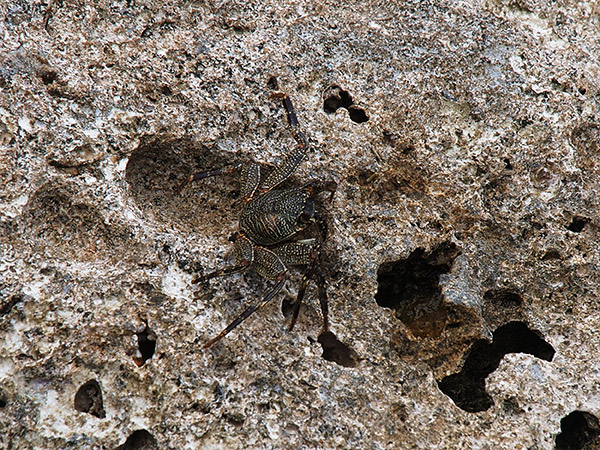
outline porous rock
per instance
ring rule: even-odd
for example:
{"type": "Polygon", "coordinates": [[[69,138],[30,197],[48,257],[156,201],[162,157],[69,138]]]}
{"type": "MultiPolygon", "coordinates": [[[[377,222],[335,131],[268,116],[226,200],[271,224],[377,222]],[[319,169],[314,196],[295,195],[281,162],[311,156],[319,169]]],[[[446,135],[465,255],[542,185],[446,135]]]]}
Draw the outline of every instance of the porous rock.
{"type": "Polygon", "coordinates": [[[553,448],[598,442],[600,328],[599,297],[600,69],[600,10],[596,1],[530,1],[250,2],[148,2],[4,2],[0,11],[0,447],[25,449],[342,448],[553,448]],[[192,277],[230,262],[228,235],[235,231],[241,204],[236,176],[208,179],[176,192],[184,177],[192,172],[252,159],[269,168],[294,145],[273,90],[289,93],[312,146],[291,184],[315,180],[336,188],[318,197],[330,230],[322,255],[331,315],[331,333],[320,336],[320,314],[314,286],[310,288],[296,328],[289,333],[282,310],[296,295],[301,273],[295,270],[280,296],[208,351],[201,347],[270,285],[252,272],[194,285],[192,277]]]}

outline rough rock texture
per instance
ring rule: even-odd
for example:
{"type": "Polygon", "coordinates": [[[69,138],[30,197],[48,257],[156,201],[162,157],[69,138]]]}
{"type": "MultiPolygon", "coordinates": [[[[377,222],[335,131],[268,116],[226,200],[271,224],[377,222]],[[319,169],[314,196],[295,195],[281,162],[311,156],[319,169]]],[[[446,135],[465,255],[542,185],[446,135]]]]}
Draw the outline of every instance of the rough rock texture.
{"type": "Polygon", "coordinates": [[[538,0],[438,1],[290,2],[16,1],[0,3],[0,448],[17,449],[352,448],[505,449],[599,448],[600,385],[600,214],[600,7],[596,1],[538,0]],[[177,195],[176,188],[190,172],[250,159],[271,167],[293,146],[280,104],[268,97],[275,89],[290,93],[313,148],[290,183],[315,180],[337,185],[331,201],[327,191],[318,196],[330,231],[322,256],[328,290],[333,334],[319,336],[321,318],[313,285],[295,329],[289,333],[281,307],[295,298],[301,272],[295,270],[282,295],[209,350],[201,347],[270,285],[253,272],[194,285],[191,277],[229,263],[229,236],[237,227],[239,185],[234,175],[194,183],[177,195]]]}

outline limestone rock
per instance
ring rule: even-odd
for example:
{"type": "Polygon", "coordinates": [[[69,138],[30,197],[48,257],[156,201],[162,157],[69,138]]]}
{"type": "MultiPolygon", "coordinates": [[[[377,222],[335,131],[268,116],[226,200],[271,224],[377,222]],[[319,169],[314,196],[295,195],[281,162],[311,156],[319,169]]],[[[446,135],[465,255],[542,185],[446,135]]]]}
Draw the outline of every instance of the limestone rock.
{"type": "Polygon", "coordinates": [[[600,266],[600,115],[600,9],[596,1],[374,2],[148,2],[7,2],[0,9],[0,448],[27,449],[362,448],[592,448],[599,440],[600,266]],[[211,178],[176,190],[189,173],[252,159],[267,168],[277,163],[293,145],[281,106],[269,96],[274,90],[289,93],[311,144],[310,154],[289,183],[323,182],[336,188],[317,197],[330,229],[322,257],[329,298],[331,333],[319,336],[321,321],[315,286],[310,287],[295,330],[287,332],[286,307],[295,298],[302,272],[295,270],[279,297],[207,351],[201,347],[270,286],[253,272],[195,285],[192,276],[227,265],[240,207],[237,177],[211,178]]]}

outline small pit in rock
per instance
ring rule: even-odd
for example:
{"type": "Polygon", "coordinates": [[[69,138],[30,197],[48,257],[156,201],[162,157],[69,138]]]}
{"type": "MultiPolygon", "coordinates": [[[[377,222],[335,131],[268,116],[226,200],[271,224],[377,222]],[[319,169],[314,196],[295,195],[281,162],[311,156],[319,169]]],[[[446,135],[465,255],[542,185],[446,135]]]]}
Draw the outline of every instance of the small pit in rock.
{"type": "Polygon", "coordinates": [[[561,432],[555,438],[556,450],[600,449],[600,423],[597,417],[587,412],[581,411],[574,411],[561,420],[561,432]]]}
{"type": "Polygon", "coordinates": [[[549,249],[543,256],[541,259],[542,261],[559,260],[562,258],[560,253],[558,250],[554,249],[549,249]]]}
{"type": "Polygon", "coordinates": [[[125,443],[117,447],[115,450],[158,450],[159,448],[158,444],[156,440],[147,430],[141,429],[133,432],[127,439],[125,443]]]}
{"type": "Polygon", "coordinates": [[[6,407],[8,402],[6,397],[3,391],[0,388],[0,409],[2,409],[6,407]]]}
{"type": "Polygon", "coordinates": [[[586,225],[589,221],[587,218],[579,216],[574,216],[572,219],[571,223],[569,224],[567,228],[568,230],[573,232],[578,233],[582,232],[586,225]]]}
{"type": "Polygon", "coordinates": [[[267,81],[267,87],[272,90],[277,90],[278,88],[278,81],[276,77],[275,76],[271,76],[267,81]]]}
{"type": "Polygon", "coordinates": [[[156,346],[156,336],[152,330],[146,325],[145,329],[141,333],[136,333],[138,344],[139,353],[134,358],[135,363],[140,367],[144,365],[149,359],[151,359],[155,352],[156,346]]]}
{"type": "Polygon", "coordinates": [[[323,110],[329,114],[335,113],[340,108],[344,108],[348,110],[350,118],[353,122],[359,123],[363,123],[369,120],[364,110],[355,105],[352,98],[349,93],[337,85],[333,85],[326,90],[323,96],[324,100],[323,105],[323,110]]]}
{"type": "Polygon", "coordinates": [[[517,307],[521,305],[523,301],[521,296],[517,293],[510,290],[502,289],[493,289],[485,292],[484,296],[484,300],[491,302],[495,307],[504,308],[510,308],[517,307]]]}
{"type": "Polygon", "coordinates": [[[223,417],[226,421],[235,426],[242,426],[246,420],[245,416],[242,412],[238,411],[228,411],[223,414],[223,417]]]}
{"type": "Polygon", "coordinates": [[[105,418],[105,412],[103,408],[102,392],[100,386],[96,380],[90,380],[81,386],[77,392],[74,399],[74,408],[78,411],[88,413],[99,418],[105,418]]]}
{"type": "Polygon", "coordinates": [[[38,74],[40,78],[45,85],[48,85],[53,83],[58,79],[58,75],[57,74],[54,70],[48,69],[43,69],[45,70],[40,70],[38,74]]]}
{"type": "Polygon", "coordinates": [[[397,318],[401,320],[411,331],[414,336],[421,337],[439,337],[446,326],[448,315],[439,284],[440,275],[450,271],[454,260],[460,253],[454,243],[445,242],[427,254],[421,247],[414,250],[406,259],[382,264],[379,269],[377,278],[378,288],[375,298],[377,305],[393,309],[397,318]]]}
{"type": "Polygon", "coordinates": [[[346,344],[338,340],[336,336],[331,331],[327,331],[318,336],[318,342],[322,345],[323,352],[322,356],[325,360],[337,363],[339,365],[346,367],[356,367],[358,364],[360,359],[355,351],[346,344]]]}
{"type": "Polygon", "coordinates": [[[349,115],[351,120],[356,123],[363,123],[369,121],[368,117],[363,109],[358,107],[354,105],[352,105],[348,107],[348,109],[349,115]]]}
{"type": "Polygon", "coordinates": [[[551,361],[555,352],[552,346],[535,332],[529,329],[524,322],[511,322],[498,328],[493,334],[492,342],[482,339],[473,344],[460,372],[446,377],[438,382],[440,390],[450,397],[458,407],[468,412],[479,412],[487,410],[493,405],[493,401],[485,388],[485,378],[497,369],[503,357],[508,353],[526,353],[547,361],[551,361]]]}
{"type": "Polygon", "coordinates": [[[482,313],[489,325],[496,327],[514,321],[518,321],[522,319],[523,315],[522,311],[523,299],[519,293],[510,289],[501,288],[487,290],[483,296],[482,313]]]}
{"type": "Polygon", "coordinates": [[[326,113],[331,114],[336,112],[340,108],[347,108],[353,104],[353,100],[349,93],[338,86],[334,85],[334,86],[329,87],[323,95],[324,99],[323,108],[326,113]]]}

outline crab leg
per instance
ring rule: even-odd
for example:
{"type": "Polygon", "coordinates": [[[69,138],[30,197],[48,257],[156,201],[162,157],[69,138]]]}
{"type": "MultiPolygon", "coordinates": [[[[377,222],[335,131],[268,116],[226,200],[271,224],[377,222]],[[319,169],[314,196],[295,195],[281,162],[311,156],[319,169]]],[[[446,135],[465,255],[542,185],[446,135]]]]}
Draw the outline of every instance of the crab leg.
{"type": "Polygon", "coordinates": [[[198,275],[194,276],[191,282],[195,284],[203,282],[209,280],[213,278],[226,276],[241,272],[249,268],[250,264],[250,261],[244,263],[219,269],[204,275],[198,275]]]}
{"type": "Polygon", "coordinates": [[[265,193],[271,190],[284,181],[295,171],[306,155],[308,148],[308,142],[306,137],[300,129],[298,125],[298,120],[292,103],[288,96],[282,93],[276,93],[271,96],[281,100],[286,111],[287,119],[293,136],[296,140],[298,144],[297,148],[290,152],[273,171],[268,175],[260,189],[260,193],[265,193]]]}
{"type": "Polygon", "coordinates": [[[227,167],[214,169],[209,171],[196,173],[191,175],[187,176],[177,189],[176,192],[178,194],[183,190],[186,185],[192,182],[204,179],[210,177],[223,175],[230,174],[234,172],[240,168],[244,163],[238,163],[234,165],[227,167]]]}
{"type": "Polygon", "coordinates": [[[234,233],[234,235],[229,239],[235,242],[234,248],[235,264],[234,265],[219,269],[204,275],[197,275],[192,279],[192,283],[198,283],[206,281],[216,277],[228,276],[248,269],[251,265],[254,259],[254,249],[250,240],[239,233],[234,233]]]}
{"type": "Polygon", "coordinates": [[[250,306],[239,316],[214,338],[209,341],[202,347],[206,349],[209,348],[235,328],[252,314],[264,306],[280,291],[284,284],[286,279],[285,277],[285,273],[281,273],[276,283],[263,297],[261,301],[250,306]]]}
{"type": "Polygon", "coordinates": [[[262,247],[256,246],[253,250],[254,263],[256,271],[265,278],[270,279],[275,281],[275,285],[269,290],[268,290],[260,301],[250,306],[217,336],[206,343],[203,348],[209,348],[216,342],[226,335],[252,314],[263,307],[280,291],[284,284],[286,279],[287,271],[286,267],[277,254],[272,251],[262,247]]]}
{"type": "Polygon", "coordinates": [[[328,303],[325,280],[320,268],[319,264],[317,262],[316,269],[316,282],[318,290],[318,294],[322,313],[323,319],[323,328],[322,333],[329,330],[329,319],[328,321],[329,314],[328,303]]]}

